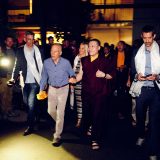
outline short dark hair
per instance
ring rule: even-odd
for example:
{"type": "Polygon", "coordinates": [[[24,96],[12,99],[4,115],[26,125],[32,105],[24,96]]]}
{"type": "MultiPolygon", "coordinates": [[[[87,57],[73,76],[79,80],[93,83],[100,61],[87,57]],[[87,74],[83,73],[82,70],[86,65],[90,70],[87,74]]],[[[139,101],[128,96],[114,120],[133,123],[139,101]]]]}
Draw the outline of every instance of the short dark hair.
{"type": "Polygon", "coordinates": [[[5,38],[6,41],[8,38],[12,38],[14,41],[14,37],[11,35],[7,35],[5,38]]]}
{"type": "Polygon", "coordinates": [[[50,36],[49,35],[48,40],[53,39],[53,38],[54,37],[50,36]]]}
{"type": "Polygon", "coordinates": [[[155,34],[155,30],[153,26],[149,25],[147,25],[142,28],[142,33],[145,32],[145,33],[152,32],[154,34],[155,34]]]}
{"type": "Polygon", "coordinates": [[[26,37],[28,35],[33,35],[34,38],[34,33],[31,31],[26,31],[25,33],[26,37]]]}
{"type": "Polygon", "coordinates": [[[123,43],[121,44],[126,45],[125,41],[121,40],[117,43],[123,43]]]}
{"type": "Polygon", "coordinates": [[[88,42],[94,41],[99,45],[97,46],[101,46],[101,44],[100,40],[99,40],[95,38],[95,39],[88,40],[90,41],[88,42]]]}

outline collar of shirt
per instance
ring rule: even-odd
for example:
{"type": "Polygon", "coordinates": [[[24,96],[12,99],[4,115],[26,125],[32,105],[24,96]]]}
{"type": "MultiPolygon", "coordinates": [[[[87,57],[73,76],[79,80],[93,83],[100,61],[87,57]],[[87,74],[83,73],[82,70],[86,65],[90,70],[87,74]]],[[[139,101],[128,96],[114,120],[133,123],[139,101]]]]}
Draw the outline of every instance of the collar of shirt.
{"type": "Polygon", "coordinates": [[[150,49],[149,51],[146,47],[145,50],[145,54],[149,54],[150,53],[150,49]]]}
{"type": "Polygon", "coordinates": [[[54,62],[55,67],[56,65],[60,64],[61,61],[61,57],[60,57],[57,63],[58,64],[56,64],[52,58],[51,57],[53,64],[54,62]]]}
{"type": "Polygon", "coordinates": [[[91,62],[92,62],[98,58],[99,54],[98,54],[94,56],[90,56],[90,58],[91,62]]]}

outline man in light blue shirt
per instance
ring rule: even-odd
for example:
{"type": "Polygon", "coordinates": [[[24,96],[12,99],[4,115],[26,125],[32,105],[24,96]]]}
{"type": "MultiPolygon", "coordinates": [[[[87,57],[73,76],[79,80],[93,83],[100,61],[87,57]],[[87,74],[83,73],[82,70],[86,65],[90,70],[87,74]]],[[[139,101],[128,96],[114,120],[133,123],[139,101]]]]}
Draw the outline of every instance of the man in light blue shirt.
{"type": "MultiPolygon", "coordinates": [[[[145,52],[145,62],[146,60],[145,69],[145,74],[148,78],[150,74],[151,75],[152,75],[151,60],[151,54],[149,50],[148,51],[146,47],[145,52]]],[[[143,86],[155,87],[154,86],[154,85],[153,81],[147,80],[145,80],[143,86]]]]}
{"type": "Polygon", "coordinates": [[[143,26],[142,33],[142,35],[141,35],[144,43],[140,48],[137,53],[135,57],[135,63],[137,75],[137,80],[141,82],[142,86],[141,89],[141,94],[137,97],[136,98],[136,113],[137,123],[136,125],[138,138],[136,144],[141,147],[144,142],[145,139],[148,150],[149,158],[151,160],[157,160],[157,159],[160,154],[160,101],[160,97],[158,85],[159,81],[160,67],[160,59],[159,48],[158,44],[154,41],[156,35],[152,26],[143,26]],[[148,133],[146,137],[145,128],[145,123],[146,113],[147,109],[149,113],[149,118],[148,133]]]}
{"type": "Polygon", "coordinates": [[[67,99],[68,95],[69,87],[68,83],[73,81],[75,75],[70,63],[67,59],[61,57],[62,51],[62,46],[59,44],[54,44],[51,48],[51,58],[46,59],[44,62],[42,73],[42,77],[40,83],[40,93],[47,88],[47,85],[49,85],[48,90],[48,112],[55,121],[56,123],[53,143],[53,146],[59,146],[61,142],[61,134],[63,130],[64,118],[64,113],[67,99]]]}

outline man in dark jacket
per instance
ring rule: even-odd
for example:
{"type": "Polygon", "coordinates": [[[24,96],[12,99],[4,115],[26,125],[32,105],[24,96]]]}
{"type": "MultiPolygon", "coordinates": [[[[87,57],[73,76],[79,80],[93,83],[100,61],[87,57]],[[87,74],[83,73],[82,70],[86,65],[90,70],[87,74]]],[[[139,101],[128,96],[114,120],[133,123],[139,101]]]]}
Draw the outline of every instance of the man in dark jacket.
{"type": "Polygon", "coordinates": [[[34,130],[35,116],[36,99],[36,95],[39,91],[39,85],[41,77],[42,65],[43,67],[42,61],[41,54],[37,46],[34,45],[34,33],[30,31],[27,31],[25,34],[24,41],[25,39],[26,44],[18,49],[16,55],[16,61],[12,76],[12,81],[16,82],[14,81],[19,77],[19,73],[20,75],[21,83],[23,87],[23,97],[25,105],[29,108],[28,115],[28,127],[26,131],[24,132],[24,136],[31,134],[34,130]]]}
{"type": "Polygon", "coordinates": [[[8,35],[7,35],[4,42],[4,46],[1,47],[0,60],[0,79],[1,83],[0,83],[1,101],[1,107],[2,113],[4,118],[10,117],[14,117],[18,115],[14,112],[13,103],[13,99],[14,93],[13,95],[14,90],[11,86],[11,88],[7,87],[7,82],[11,77],[13,68],[15,61],[15,49],[13,48],[14,42],[14,38],[12,36],[8,35]]]}

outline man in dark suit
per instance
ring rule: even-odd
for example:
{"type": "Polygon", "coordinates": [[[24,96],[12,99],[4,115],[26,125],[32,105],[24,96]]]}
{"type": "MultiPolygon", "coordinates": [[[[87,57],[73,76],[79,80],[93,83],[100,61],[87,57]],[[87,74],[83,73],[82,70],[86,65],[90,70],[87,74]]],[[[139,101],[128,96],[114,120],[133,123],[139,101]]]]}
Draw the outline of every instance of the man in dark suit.
{"type": "Polygon", "coordinates": [[[16,56],[16,61],[13,72],[12,77],[12,82],[15,82],[18,77],[20,76],[21,83],[23,87],[23,99],[25,104],[28,108],[28,118],[27,120],[28,124],[28,128],[25,130],[24,135],[25,136],[31,134],[34,130],[35,117],[36,95],[39,91],[39,85],[41,77],[42,65],[42,60],[40,51],[37,46],[34,45],[34,33],[30,31],[27,31],[25,34],[24,41],[26,42],[24,46],[19,48],[17,51],[16,56]]]}

